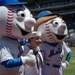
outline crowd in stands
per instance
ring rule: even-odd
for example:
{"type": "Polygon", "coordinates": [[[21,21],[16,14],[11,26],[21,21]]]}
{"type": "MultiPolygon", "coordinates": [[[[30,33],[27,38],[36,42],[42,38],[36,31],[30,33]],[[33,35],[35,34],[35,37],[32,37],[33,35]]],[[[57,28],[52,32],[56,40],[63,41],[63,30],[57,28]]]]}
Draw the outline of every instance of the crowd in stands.
{"type": "Polygon", "coordinates": [[[27,5],[30,9],[41,8],[49,7],[53,6],[62,5],[73,3],[75,2],[75,0],[45,0],[41,2],[40,0],[40,2],[37,0],[34,2],[36,3],[32,3],[27,5]]]}

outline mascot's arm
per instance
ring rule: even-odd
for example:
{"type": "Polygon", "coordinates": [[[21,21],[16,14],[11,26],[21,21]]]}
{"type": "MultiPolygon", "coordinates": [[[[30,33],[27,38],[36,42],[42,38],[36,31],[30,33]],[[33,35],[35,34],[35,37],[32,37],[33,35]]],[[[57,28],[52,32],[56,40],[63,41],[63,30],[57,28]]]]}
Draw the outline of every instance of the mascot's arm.
{"type": "Polygon", "coordinates": [[[15,58],[13,59],[12,59],[2,62],[2,66],[3,64],[6,68],[10,68],[17,67],[22,65],[22,61],[21,58],[15,58]]]}
{"type": "Polygon", "coordinates": [[[72,54],[72,49],[67,55],[65,60],[68,62],[69,62],[72,54]]]}
{"type": "Polygon", "coordinates": [[[70,59],[72,54],[72,50],[68,47],[64,41],[63,40],[63,44],[62,48],[64,49],[64,53],[67,54],[66,57],[65,61],[61,64],[63,69],[67,69],[66,68],[69,64],[70,59]]]}
{"type": "Polygon", "coordinates": [[[30,66],[34,66],[36,62],[36,58],[34,54],[33,56],[33,51],[31,49],[26,56],[21,56],[21,58],[16,58],[12,59],[2,62],[2,66],[3,65],[8,68],[11,68],[21,66],[22,64],[25,65],[26,64],[30,66]]]}
{"type": "Polygon", "coordinates": [[[70,50],[68,54],[66,56],[65,62],[62,63],[62,68],[65,69],[66,69],[66,68],[69,64],[70,59],[72,54],[72,50],[70,50]]]}

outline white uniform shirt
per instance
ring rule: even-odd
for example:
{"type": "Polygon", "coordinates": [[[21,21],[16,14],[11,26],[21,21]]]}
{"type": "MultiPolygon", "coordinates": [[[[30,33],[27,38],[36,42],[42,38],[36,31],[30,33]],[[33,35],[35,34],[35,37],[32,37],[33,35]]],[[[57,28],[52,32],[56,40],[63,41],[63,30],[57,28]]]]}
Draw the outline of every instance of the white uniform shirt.
{"type": "MultiPolygon", "coordinates": [[[[32,67],[27,65],[23,66],[22,65],[19,71],[22,72],[21,75],[41,75],[41,70],[42,70],[41,66],[40,62],[41,63],[38,57],[39,65],[39,69],[37,68],[37,64],[36,62],[35,66],[32,67]]],[[[23,52],[24,56],[28,54],[27,53],[30,51],[28,50],[32,50],[34,49],[30,49],[28,44],[24,46],[24,54],[23,52]]],[[[41,57],[43,63],[43,61],[42,54],[39,52],[41,51],[38,52],[41,57]]]]}

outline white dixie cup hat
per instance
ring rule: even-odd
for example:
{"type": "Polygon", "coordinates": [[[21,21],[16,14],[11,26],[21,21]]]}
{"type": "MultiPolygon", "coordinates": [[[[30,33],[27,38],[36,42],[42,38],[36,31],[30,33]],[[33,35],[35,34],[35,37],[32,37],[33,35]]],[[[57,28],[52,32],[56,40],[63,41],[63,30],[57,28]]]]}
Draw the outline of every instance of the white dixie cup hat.
{"type": "Polygon", "coordinates": [[[41,36],[41,32],[39,31],[34,31],[30,34],[29,38],[30,38],[38,36],[40,37],[41,36]]]}

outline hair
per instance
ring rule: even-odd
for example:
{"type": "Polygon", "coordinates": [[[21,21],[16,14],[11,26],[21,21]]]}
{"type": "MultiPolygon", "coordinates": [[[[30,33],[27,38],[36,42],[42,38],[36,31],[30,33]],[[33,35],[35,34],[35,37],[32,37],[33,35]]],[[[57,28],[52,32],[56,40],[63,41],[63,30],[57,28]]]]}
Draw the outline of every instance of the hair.
{"type": "Polygon", "coordinates": [[[29,44],[30,42],[30,37],[28,40],[29,44]]]}
{"type": "Polygon", "coordinates": [[[32,42],[29,40],[34,38],[32,37],[33,38],[29,38],[28,41],[30,43],[32,42]]]}

